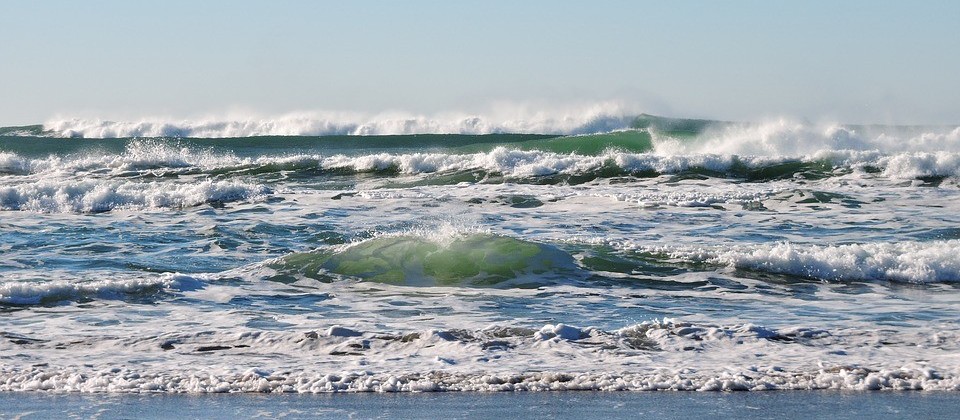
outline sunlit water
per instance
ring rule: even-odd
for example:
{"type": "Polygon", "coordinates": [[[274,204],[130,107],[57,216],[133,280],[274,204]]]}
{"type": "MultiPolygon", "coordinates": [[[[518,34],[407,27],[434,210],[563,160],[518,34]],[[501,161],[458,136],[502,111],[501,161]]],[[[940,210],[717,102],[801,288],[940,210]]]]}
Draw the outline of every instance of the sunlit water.
{"type": "MultiPolygon", "coordinates": [[[[796,139],[782,134],[781,150],[760,147],[746,134],[676,140],[645,131],[584,137],[490,136],[83,140],[7,137],[0,143],[0,390],[137,391],[323,391],[747,389],[957,389],[960,385],[960,289],[959,146],[950,130],[905,137],[940,136],[939,142],[894,148],[888,138],[835,136],[832,148],[815,138],[811,150],[797,150],[796,139]],[[756,147],[756,155],[730,148],[756,147]]],[[[769,146],[773,140],[761,132],[752,134],[769,146]]]]}

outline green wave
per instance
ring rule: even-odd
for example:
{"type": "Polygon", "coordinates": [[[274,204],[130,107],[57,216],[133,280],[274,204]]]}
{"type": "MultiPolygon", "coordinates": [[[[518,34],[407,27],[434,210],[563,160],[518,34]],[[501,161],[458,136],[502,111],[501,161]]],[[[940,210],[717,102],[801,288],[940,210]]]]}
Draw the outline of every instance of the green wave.
{"type": "Polygon", "coordinates": [[[304,276],[324,281],[334,281],[339,275],[368,281],[409,286],[437,286],[514,287],[535,286],[548,282],[552,274],[570,273],[577,269],[572,256],[554,247],[504,236],[488,234],[469,234],[441,242],[420,236],[381,236],[338,249],[288,255],[272,265],[282,276],[304,276]]]}

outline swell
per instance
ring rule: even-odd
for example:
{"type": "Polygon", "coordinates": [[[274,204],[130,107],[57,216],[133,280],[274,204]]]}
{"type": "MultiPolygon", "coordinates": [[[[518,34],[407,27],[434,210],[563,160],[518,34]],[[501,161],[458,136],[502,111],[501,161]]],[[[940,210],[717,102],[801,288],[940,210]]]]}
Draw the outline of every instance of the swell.
{"type": "Polygon", "coordinates": [[[417,234],[383,235],[360,242],[325,250],[290,255],[270,264],[278,273],[273,280],[293,279],[300,276],[329,281],[339,278],[357,278],[367,281],[410,286],[473,286],[522,287],[541,285],[560,274],[576,272],[573,257],[554,247],[504,236],[481,233],[454,233],[440,236],[417,234]]]}

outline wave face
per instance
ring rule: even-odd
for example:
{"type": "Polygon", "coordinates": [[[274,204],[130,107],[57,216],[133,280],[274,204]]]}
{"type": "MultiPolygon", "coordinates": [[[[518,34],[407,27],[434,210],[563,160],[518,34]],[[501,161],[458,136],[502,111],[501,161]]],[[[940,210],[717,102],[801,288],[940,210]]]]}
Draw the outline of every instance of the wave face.
{"type": "Polygon", "coordinates": [[[907,127],[801,123],[788,120],[746,123],[664,118],[599,107],[573,112],[419,116],[403,115],[306,114],[267,119],[111,122],[70,120],[0,130],[0,345],[0,391],[107,392],[297,392],[560,391],[959,390],[960,235],[960,131],[955,127],[907,127]]]}
{"type": "Polygon", "coordinates": [[[574,258],[557,249],[508,237],[479,233],[443,238],[405,235],[378,237],[331,251],[289,255],[273,266],[281,272],[304,275],[315,278],[333,280],[333,276],[349,276],[377,282],[413,286],[503,286],[528,277],[534,286],[541,284],[547,279],[544,275],[554,271],[572,271],[574,258]]]}

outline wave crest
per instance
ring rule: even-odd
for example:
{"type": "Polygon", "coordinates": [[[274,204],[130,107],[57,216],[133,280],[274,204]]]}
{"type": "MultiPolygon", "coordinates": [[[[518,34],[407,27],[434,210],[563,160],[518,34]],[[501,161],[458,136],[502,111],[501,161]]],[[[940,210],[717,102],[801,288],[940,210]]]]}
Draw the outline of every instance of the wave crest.
{"type": "Polygon", "coordinates": [[[520,114],[506,116],[467,114],[447,114],[432,116],[398,113],[368,115],[357,113],[331,112],[298,113],[269,118],[217,118],[173,121],[157,118],[148,118],[135,121],[112,121],[96,119],[69,119],[49,121],[43,125],[45,132],[58,137],[103,138],[152,137],[179,137],[212,138],[270,136],[385,135],[424,134],[486,134],[503,133],[560,134],[567,135],[600,133],[629,128],[634,118],[621,110],[619,106],[598,105],[593,107],[569,112],[520,114]]]}
{"type": "Polygon", "coordinates": [[[738,246],[727,249],[696,247],[692,248],[663,248],[638,246],[629,243],[619,245],[623,249],[650,256],[670,259],[673,263],[716,264],[734,268],[776,274],[782,274],[826,281],[886,281],[916,283],[960,282],[960,261],[956,257],[960,252],[960,239],[945,241],[848,244],[840,245],[805,245],[786,242],[738,246]]]}
{"type": "Polygon", "coordinates": [[[653,130],[655,153],[667,155],[707,153],[746,156],[807,156],[826,151],[877,151],[887,154],[915,152],[960,152],[960,127],[861,126],[849,126],[837,124],[812,124],[783,119],[775,121],[754,124],[714,123],[695,134],[653,130]]]}
{"type": "Polygon", "coordinates": [[[61,280],[50,280],[42,282],[18,281],[7,281],[0,283],[0,304],[17,305],[34,305],[69,300],[86,300],[94,297],[103,298],[113,298],[132,295],[137,295],[160,291],[182,291],[195,290],[203,287],[202,282],[196,278],[184,275],[171,273],[166,273],[153,278],[100,280],[80,282],[61,280]]]}
{"type": "Polygon", "coordinates": [[[204,204],[232,202],[260,198],[267,194],[267,189],[261,186],[237,181],[218,181],[206,180],[195,183],[171,185],[164,184],[120,181],[48,181],[4,187],[0,187],[0,210],[23,210],[47,213],[96,213],[117,210],[129,210],[171,208],[185,208],[204,204]]]}

